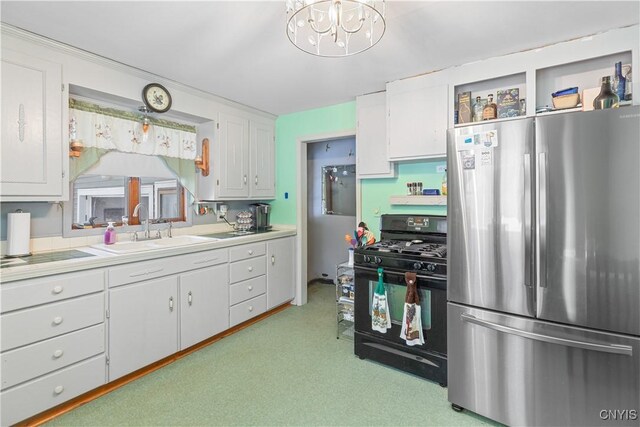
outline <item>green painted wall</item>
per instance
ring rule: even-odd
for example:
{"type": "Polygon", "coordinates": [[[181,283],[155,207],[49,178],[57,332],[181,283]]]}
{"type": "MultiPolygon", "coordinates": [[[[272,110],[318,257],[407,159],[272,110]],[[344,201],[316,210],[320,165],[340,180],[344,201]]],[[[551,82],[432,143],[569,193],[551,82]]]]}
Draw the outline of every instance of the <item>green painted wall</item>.
{"type": "MultiPolygon", "coordinates": [[[[271,202],[273,206],[271,220],[273,224],[296,224],[296,195],[297,141],[306,137],[332,132],[338,132],[356,129],[356,108],[355,101],[323,108],[284,115],[276,119],[276,199],[271,202]],[[288,198],[284,199],[287,192],[288,198]]],[[[389,196],[406,194],[406,182],[423,182],[423,188],[441,188],[443,174],[437,172],[437,167],[446,164],[445,159],[398,163],[398,177],[391,179],[371,179],[361,180],[362,188],[362,218],[379,240],[379,214],[394,213],[434,214],[446,215],[446,207],[430,206],[390,206],[389,196]]]]}
{"type": "Polygon", "coordinates": [[[276,121],[276,199],[271,202],[272,206],[271,223],[276,224],[296,224],[297,179],[296,175],[297,165],[297,141],[308,136],[314,136],[326,133],[352,130],[355,132],[356,123],[355,108],[355,101],[328,107],[289,114],[278,117],[276,121]],[[289,194],[285,200],[285,193],[289,194]]]}

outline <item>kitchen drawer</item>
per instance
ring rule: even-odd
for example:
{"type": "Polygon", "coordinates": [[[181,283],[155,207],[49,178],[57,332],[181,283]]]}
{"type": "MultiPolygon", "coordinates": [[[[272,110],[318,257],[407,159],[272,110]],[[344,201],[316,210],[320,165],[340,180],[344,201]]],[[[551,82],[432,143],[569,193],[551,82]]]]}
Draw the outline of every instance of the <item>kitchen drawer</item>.
{"type": "Polygon", "coordinates": [[[178,256],[165,259],[168,261],[177,264],[181,271],[185,271],[212,266],[220,264],[227,263],[229,258],[228,250],[226,249],[219,249],[178,256]]]}
{"type": "Polygon", "coordinates": [[[249,300],[230,307],[230,326],[232,327],[265,312],[266,310],[266,295],[264,294],[249,300]]]}
{"type": "Polygon", "coordinates": [[[231,285],[229,294],[230,298],[229,304],[234,305],[241,302],[263,294],[266,292],[266,275],[261,276],[231,285]]]}
{"type": "Polygon", "coordinates": [[[253,278],[262,275],[266,274],[266,259],[264,255],[260,257],[236,262],[230,264],[230,273],[229,275],[230,283],[235,283],[253,278]]]}
{"type": "Polygon", "coordinates": [[[247,244],[235,247],[231,247],[229,250],[229,261],[232,262],[265,255],[266,251],[266,244],[263,242],[258,242],[260,243],[247,244]]]}
{"type": "Polygon", "coordinates": [[[75,273],[64,274],[3,284],[0,290],[0,312],[6,312],[28,307],[92,293],[104,290],[104,270],[94,270],[75,273]]]}
{"type": "Polygon", "coordinates": [[[61,335],[73,331],[104,322],[105,307],[104,302],[104,293],[92,295],[14,312],[2,315],[0,319],[0,329],[2,337],[0,344],[0,351],[4,351],[45,339],[61,335]]]}
{"type": "Polygon", "coordinates": [[[146,261],[133,263],[111,268],[108,269],[108,285],[110,288],[127,284],[179,273],[181,271],[179,257],[168,257],[150,261],[146,261]]]}
{"type": "Polygon", "coordinates": [[[31,379],[62,368],[99,354],[105,352],[105,328],[102,324],[64,335],[11,351],[6,352],[1,354],[2,378],[2,390],[31,379]]]}
{"type": "Polygon", "coordinates": [[[104,384],[106,380],[105,356],[101,355],[13,388],[7,390],[0,393],[0,404],[2,408],[1,425],[5,426],[14,424],[18,422],[100,386],[104,384]]]}

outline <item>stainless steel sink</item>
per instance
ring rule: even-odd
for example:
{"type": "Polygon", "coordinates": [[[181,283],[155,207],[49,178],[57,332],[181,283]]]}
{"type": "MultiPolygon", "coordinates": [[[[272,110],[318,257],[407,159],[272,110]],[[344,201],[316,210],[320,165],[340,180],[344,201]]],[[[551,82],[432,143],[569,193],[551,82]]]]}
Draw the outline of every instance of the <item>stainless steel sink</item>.
{"type": "Polygon", "coordinates": [[[192,235],[182,235],[177,237],[153,240],[133,241],[122,241],[110,245],[100,244],[92,245],[91,247],[105,251],[118,254],[132,253],[137,252],[158,249],[183,246],[197,244],[213,242],[219,239],[192,235]]]}

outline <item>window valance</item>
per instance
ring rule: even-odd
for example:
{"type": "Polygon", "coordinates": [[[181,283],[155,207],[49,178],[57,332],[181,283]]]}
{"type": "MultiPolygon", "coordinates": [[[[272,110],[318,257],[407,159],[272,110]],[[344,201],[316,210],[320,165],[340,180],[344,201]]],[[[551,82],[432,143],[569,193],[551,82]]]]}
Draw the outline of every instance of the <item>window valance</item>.
{"type": "Polygon", "coordinates": [[[116,150],[122,152],[161,156],[189,160],[196,159],[196,127],[151,117],[148,118],[151,124],[147,132],[143,132],[140,114],[105,107],[71,98],[69,101],[70,139],[81,139],[85,147],[92,147],[105,150],[116,150]]]}

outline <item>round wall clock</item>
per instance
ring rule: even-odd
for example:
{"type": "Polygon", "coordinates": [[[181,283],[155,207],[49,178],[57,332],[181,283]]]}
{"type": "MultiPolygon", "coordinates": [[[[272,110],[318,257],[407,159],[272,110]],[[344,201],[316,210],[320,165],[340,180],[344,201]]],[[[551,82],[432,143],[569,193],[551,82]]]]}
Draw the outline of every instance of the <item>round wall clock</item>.
{"type": "Polygon", "coordinates": [[[142,97],[145,104],[149,110],[159,113],[165,113],[171,108],[172,100],[169,91],[163,86],[157,83],[152,83],[144,86],[142,93],[142,97]]]}

